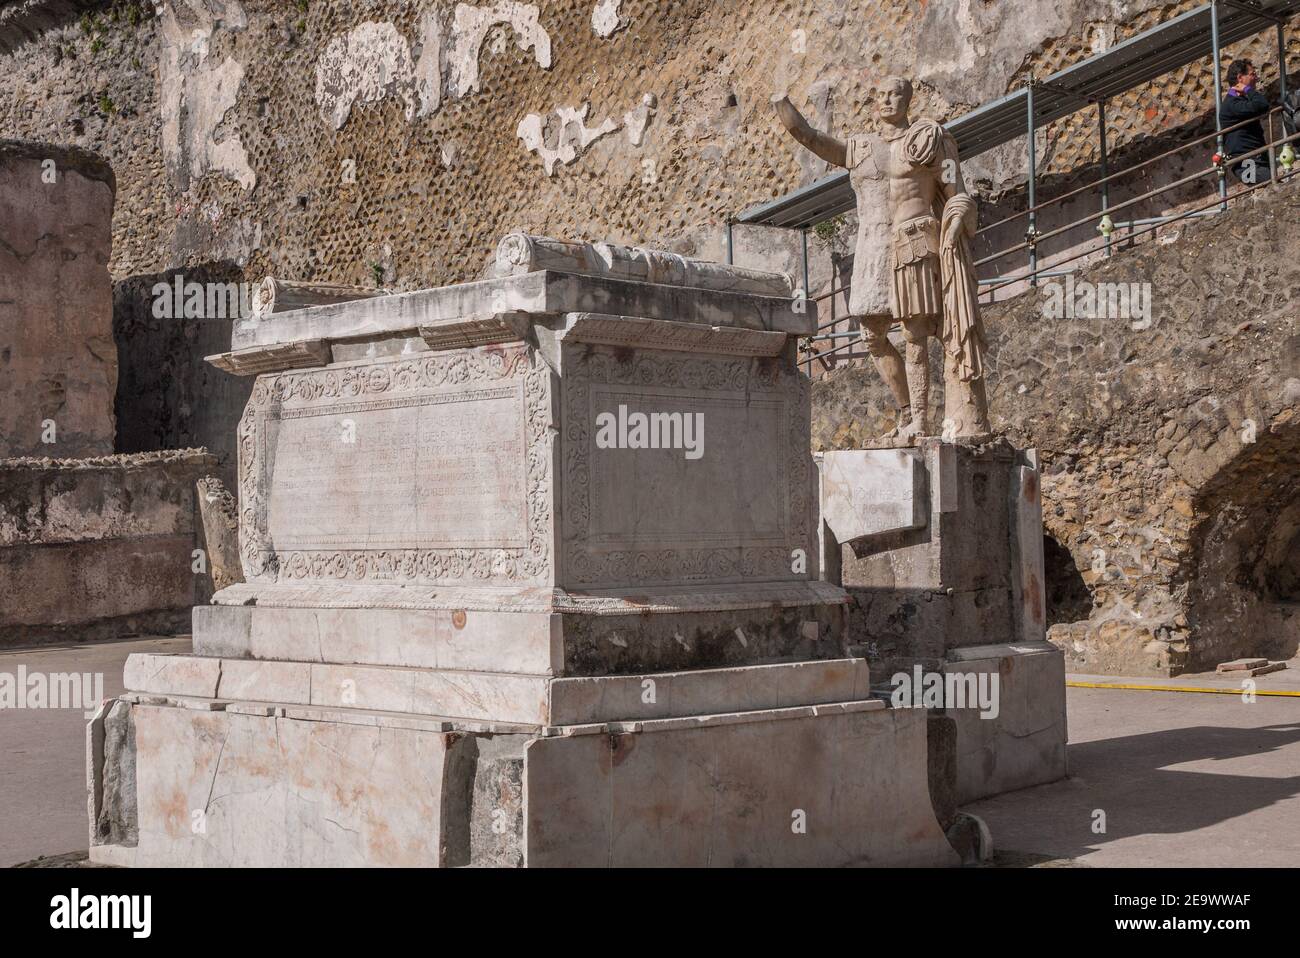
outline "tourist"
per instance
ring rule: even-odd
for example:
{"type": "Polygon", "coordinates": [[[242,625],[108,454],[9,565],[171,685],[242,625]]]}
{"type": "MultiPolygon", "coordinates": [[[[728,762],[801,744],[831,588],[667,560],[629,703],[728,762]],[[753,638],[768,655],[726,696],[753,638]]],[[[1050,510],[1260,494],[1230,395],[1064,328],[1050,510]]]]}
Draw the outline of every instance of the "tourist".
{"type": "MultiPolygon", "coordinates": [[[[1224,134],[1224,149],[1226,158],[1242,155],[1264,147],[1267,142],[1262,124],[1258,118],[1265,116],[1270,110],[1268,99],[1258,90],[1259,76],[1250,60],[1238,59],[1229,64],[1226,77],[1229,89],[1219,108],[1220,122],[1224,128],[1235,126],[1249,120],[1254,120],[1224,134]]],[[[1267,181],[1272,176],[1268,153],[1262,152],[1232,166],[1232,170],[1239,180],[1248,185],[1267,181]]]]}

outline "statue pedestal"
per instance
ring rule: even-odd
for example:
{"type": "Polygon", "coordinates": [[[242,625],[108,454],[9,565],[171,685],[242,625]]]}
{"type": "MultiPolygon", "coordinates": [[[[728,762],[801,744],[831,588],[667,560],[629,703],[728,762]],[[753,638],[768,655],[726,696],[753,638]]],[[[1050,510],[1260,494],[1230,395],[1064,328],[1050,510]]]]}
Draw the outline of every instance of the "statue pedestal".
{"type": "Polygon", "coordinates": [[[960,803],[1058,779],[1067,774],[1064,663],[1061,651],[1046,640],[1041,507],[1035,451],[1016,449],[1004,440],[962,439],[952,443],[928,438],[910,447],[822,453],[823,559],[830,581],[842,584],[852,598],[847,625],[851,646],[870,659],[876,691],[887,694],[894,674],[914,675],[914,669],[960,677],[998,676],[998,714],[984,718],[992,709],[940,708],[956,726],[956,801],[960,803]]]}
{"type": "Polygon", "coordinates": [[[131,656],[123,695],[90,726],[92,858],[145,865],[815,865],[956,863],[927,800],[924,715],[889,709],[870,694],[867,664],[847,651],[843,590],[819,579],[808,381],[796,372],[793,337],[816,326],[780,277],[734,271],[740,291],[725,289],[729,268],[672,260],[674,284],[636,281],[581,259],[542,269],[527,252],[510,275],[483,282],[272,314],[237,328],[231,350],[212,362],[258,378],[239,429],[241,554],[246,578],[194,612],[194,654],[131,656]]]}

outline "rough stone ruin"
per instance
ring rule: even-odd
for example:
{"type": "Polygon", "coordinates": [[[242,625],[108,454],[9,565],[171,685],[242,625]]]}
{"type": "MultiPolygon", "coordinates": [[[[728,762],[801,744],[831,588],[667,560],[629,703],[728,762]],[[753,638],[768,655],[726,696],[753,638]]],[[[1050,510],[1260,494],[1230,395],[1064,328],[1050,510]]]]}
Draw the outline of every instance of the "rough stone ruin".
{"type": "Polygon", "coordinates": [[[114,455],[114,410],[118,358],[112,330],[112,290],[108,271],[115,177],[103,159],[83,151],[36,143],[4,140],[0,142],[0,380],[0,606],[0,647],[76,638],[111,637],[128,632],[182,632],[191,606],[211,593],[193,570],[196,535],[193,483],[216,464],[203,448],[114,455]]]}
{"type": "Polygon", "coordinates": [[[86,458],[114,452],[114,401],[117,382],[116,348],[112,328],[112,290],[108,267],[111,243],[111,224],[116,186],[112,169],[104,160],[82,150],[4,140],[0,144],[0,212],[4,241],[0,248],[0,273],[4,278],[0,351],[5,375],[0,383],[0,457],[86,458]]]}

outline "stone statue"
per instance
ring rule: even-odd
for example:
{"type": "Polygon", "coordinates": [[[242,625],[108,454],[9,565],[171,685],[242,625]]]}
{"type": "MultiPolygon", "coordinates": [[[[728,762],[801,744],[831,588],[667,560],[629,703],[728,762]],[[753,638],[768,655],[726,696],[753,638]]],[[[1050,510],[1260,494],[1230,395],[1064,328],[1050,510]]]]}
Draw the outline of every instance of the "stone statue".
{"type": "Polygon", "coordinates": [[[877,92],[883,132],[851,135],[846,142],[813,128],[785,96],[774,99],[777,113],[786,129],[800,143],[831,164],[847,168],[856,198],[858,224],[849,309],[863,324],[868,351],[899,407],[898,425],[886,438],[906,440],[933,433],[928,418],[929,381],[928,340],[939,335],[944,348],[945,401],[942,434],[946,439],[990,432],[982,364],[984,336],[978,303],[978,291],[968,240],[976,230],[976,203],[965,191],[954,140],[935,120],[908,120],[912,86],[906,78],[888,77],[877,92]],[[906,340],[906,360],[886,337],[892,322],[901,322],[906,340]]]}

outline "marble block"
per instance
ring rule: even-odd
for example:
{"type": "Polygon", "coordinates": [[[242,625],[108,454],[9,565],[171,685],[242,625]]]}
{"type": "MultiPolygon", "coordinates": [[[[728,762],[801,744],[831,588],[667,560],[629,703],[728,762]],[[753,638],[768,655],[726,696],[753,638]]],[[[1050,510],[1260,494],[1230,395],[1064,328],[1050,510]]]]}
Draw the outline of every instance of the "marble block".
{"type": "Polygon", "coordinates": [[[98,863],[147,867],[441,867],[472,866],[584,867],[949,866],[959,864],[934,815],[927,790],[925,720],[921,713],[889,709],[877,701],[577,727],[551,732],[474,729],[387,713],[340,709],[248,708],[155,700],[116,705],[112,720],[100,715],[97,735],[130,732],[136,763],[129,802],[102,790],[115,773],[91,752],[93,836],[129,834],[134,841],[92,841],[91,858],[98,863]],[[128,816],[125,829],[107,829],[113,814],[128,816]]]}
{"type": "Polygon", "coordinates": [[[925,723],[872,697],[867,663],[847,650],[844,589],[821,579],[808,380],[796,368],[795,338],[816,328],[815,308],[793,296],[788,278],[649,250],[512,236],[503,245],[493,280],[266,313],[236,327],[231,350],[211,360],[232,373],[257,376],[239,428],[239,552],[244,576],[194,612],[194,654],[131,656],[122,699],[92,723],[87,758],[94,860],[138,865],[955,865],[928,797],[925,723]],[[131,779],[137,794],[120,801],[110,784],[131,779]],[[126,758],[105,743],[136,742],[126,758]]]}
{"type": "Polygon", "coordinates": [[[996,718],[986,719],[969,709],[951,709],[946,713],[957,721],[957,801],[963,804],[1006,792],[1062,779],[1068,772],[1067,757],[1068,728],[1067,724],[1064,652],[1049,642],[1041,640],[954,649],[949,654],[943,670],[968,675],[986,672],[998,674],[1001,709],[996,718]]]}
{"type": "MultiPolygon", "coordinates": [[[[815,328],[815,306],[790,298],[787,277],[605,245],[584,254],[579,244],[509,237],[503,246],[508,275],[466,285],[265,314],[239,325],[231,351],[211,360],[227,369],[258,376],[239,427],[240,550],[246,581],[217,593],[218,608],[253,608],[252,617],[275,616],[278,609],[402,611],[449,615],[462,646],[493,647],[503,665],[563,673],[583,650],[586,671],[671,665],[662,650],[638,658],[616,650],[655,642],[647,633],[671,631],[676,642],[710,650],[688,660],[695,667],[736,662],[734,649],[723,651],[737,629],[763,637],[738,641],[754,663],[793,655],[822,658],[845,654],[834,619],[845,602],[844,592],[819,579],[816,525],[816,472],[810,459],[810,391],[793,353],[795,336],[815,328]],[[530,643],[532,659],[512,665],[498,638],[512,616],[521,628],[507,643],[530,643]],[[825,641],[820,649],[797,648],[809,622],[825,641]],[[628,618],[662,621],[674,616],[680,627],[629,626],[628,618]],[[606,653],[592,655],[592,643],[611,635],[606,653]]],[[[196,646],[259,656],[247,611],[195,616],[196,646]]],[[[357,662],[400,664],[397,644],[350,628],[346,653],[333,636],[322,644],[357,662]]],[[[310,633],[288,633],[286,646],[313,641],[310,633]]]]}
{"type": "Polygon", "coordinates": [[[920,455],[914,449],[875,449],[863,450],[828,451],[822,454],[821,474],[821,504],[822,518],[839,542],[844,543],[867,536],[922,527],[928,520],[929,504],[926,494],[926,470],[920,455]]]}
{"type": "Polygon", "coordinates": [[[930,672],[973,676],[990,672],[999,678],[1000,713],[986,718],[966,707],[943,710],[955,723],[955,792],[960,803],[1062,778],[1066,773],[1067,726],[1064,709],[1064,668],[1061,654],[1046,642],[1042,515],[1036,451],[1016,449],[1003,438],[990,441],[925,439],[910,448],[825,453],[821,467],[826,566],[854,600],[848,620],[849,642],[869,658],[881,692],[896,673],[910,674],[917,665],[930,672]],[[856,531],[880,520],[870,512],[870,496],[851,497],[844,487],[870,476],[873,489],[917,490],[917,510],[925,520],[910,528],[901,524],[871,537],[844,540],[836,530],[856,531]],[[881,465],[901,462],[904,455],[925,474],[913,483],[881,465]],[[895,477],[891,487],[881,474],[895,477]]]}

